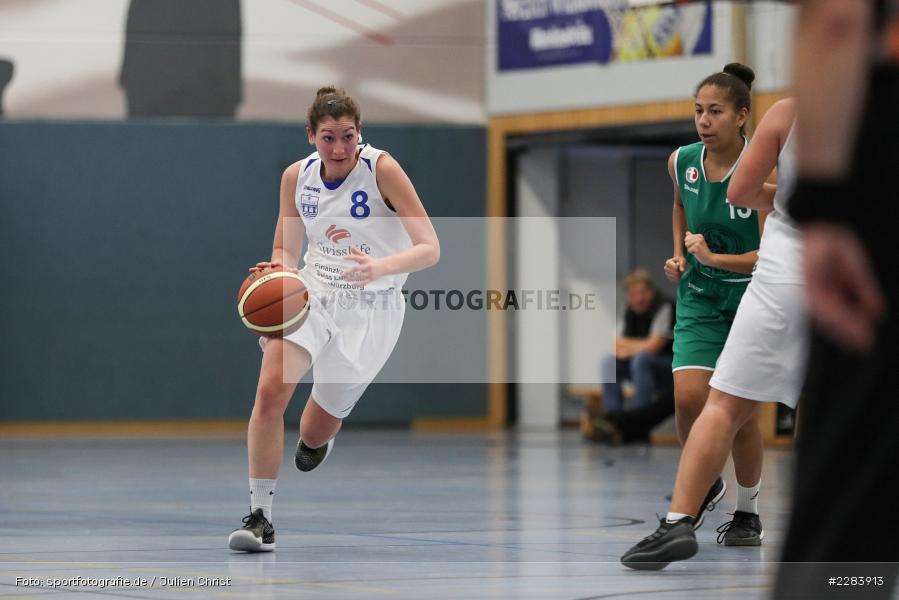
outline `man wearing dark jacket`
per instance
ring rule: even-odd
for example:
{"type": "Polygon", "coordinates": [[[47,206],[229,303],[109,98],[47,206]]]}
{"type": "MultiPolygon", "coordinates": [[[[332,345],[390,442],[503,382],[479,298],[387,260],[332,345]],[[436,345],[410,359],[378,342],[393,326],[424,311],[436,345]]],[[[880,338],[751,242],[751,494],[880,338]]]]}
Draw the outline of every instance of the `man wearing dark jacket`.
{"type": "Polygon", "coordinates": [[[619,326],[619,334],[615,340],[614,352],[603,360],[601,376],[603,382],[603,406],[606,416],[595,423],[599,440],[613,442],[645,440],[651,428],[670,414],[673,383],[671,371],[674,318],[674,303],[657,290],[648,272],[639,268],[622,281],[628,305],[619,326]],[[628,380],[633,385],[634,395],[625,402],[622,392],[622,380],[628,380]],[[659,410],[659,402],[665,409],[659,410]]]}

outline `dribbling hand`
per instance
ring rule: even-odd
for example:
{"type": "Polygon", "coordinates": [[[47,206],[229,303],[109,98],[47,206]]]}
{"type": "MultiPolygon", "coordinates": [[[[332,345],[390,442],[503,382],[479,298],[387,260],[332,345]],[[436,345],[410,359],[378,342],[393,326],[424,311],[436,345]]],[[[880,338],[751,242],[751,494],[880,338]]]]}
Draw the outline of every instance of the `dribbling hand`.
{"type": "Polygon", "coordinates": [[[298,274],[299,272],[298,268],[289,267],[284,267],[283,263],[277,262],[258,262],[255,266],[248,268],[249,272],[253,273],[261,271],[270,268],[283,268],[288,271],[298,274]]]}
{"type": "Polygon", "coordinates": [[[677,283],[681,278],[687,267],[687,263],[685,257],[681,256],[677,256],[669,259],[665,262],[664,271],[666,278],[670,281],[677,283]]]}

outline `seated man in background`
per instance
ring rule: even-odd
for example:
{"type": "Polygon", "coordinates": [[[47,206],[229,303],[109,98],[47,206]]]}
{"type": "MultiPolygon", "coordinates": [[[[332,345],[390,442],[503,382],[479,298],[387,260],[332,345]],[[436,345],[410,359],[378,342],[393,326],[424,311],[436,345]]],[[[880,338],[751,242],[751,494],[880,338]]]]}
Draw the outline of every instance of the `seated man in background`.
{"type": "Polygon", "coordinates": [[[615,342],[614,354],[605,357],[602,363],[602,381],[616,381],[603,384],[603,406],[605,414],[596,425],[596,437],[601,441],[616,443],[646,440],[651,429],[673,412],[672,346],[675,310],[673,301],[659,292],[646,269],[637,269],[626,277],[623,282],[627,305],[615,342]],[[625,402],[622,392],[622,380],[630,381],[634,389],[634,395],[625,402]]]}

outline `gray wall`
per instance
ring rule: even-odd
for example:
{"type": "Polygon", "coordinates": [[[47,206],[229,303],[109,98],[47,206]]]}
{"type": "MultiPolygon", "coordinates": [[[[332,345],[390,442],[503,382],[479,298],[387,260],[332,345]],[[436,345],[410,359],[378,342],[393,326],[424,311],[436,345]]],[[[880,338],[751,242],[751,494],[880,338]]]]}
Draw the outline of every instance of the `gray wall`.
{"type": "Polygon", "coordinates": [[[627,272],[634,259],[631,250],[631,235],[633,204],[631,196],[630,155],[619,147],[585,146],[574,145],[563,149],[560,217],[616,217],[616,269],[619,276],[627,272]]]}
{"type": "MultiPolygon", "coordinates": [[[[0,242],[4,288],[0,321],[2,372],[0,376],[0,420],[239,418],[249,415],[261,353],[236,316],[234,295],[250,263],[270,256],[280,176],[285,166],[310,152],[302,127],[275,124],[87,123],[0,122],[0,242]]],[[[480,216],[484,215],[485,133],[481,127],[368,127],[364,128],[366,141],[389,150],[408,171],[432,216],[480,216]]],[[[348,423],[404,423],[415,416],[469,416],[485,414],[486,387],[476,384],[407,385],[385,384],[373,386],[348,423]]],[[[309,390],[301,386],[289,410],[288,420],[295,420],[309,390]]]]}
{"type": "Polygon", "coordinates": [[[671,257],[673,252],[672,221],[673,199],[673,187],[667,168],[669,149],[665,148],[655,157],[651,157],[649,151],[643,156],[633,159],[634,178],[633,231],[635,238],[631,244],[634,249],[633,266],[648,268],[658,287],[673,299],[676,295],[677,286],[665,278],[663,269],[664,261],[671,257]]]}
{"type": "Polygon", "coordinates": [[[671,235],[672,185],[667,170],[667,160],[671,150],[667,147],[645,146],[606,146],[572,145],[562,151],[561,209],[560,216],[591,217],[616,217],[616,255],[617,275],[620,280],[633,269],[639,267],[647,268],[660,288],[673,295],[677,288],[665,279],[662,266],[671,255],[673,244],[671,235]]]}
{"type": "MultiPolygon", "coordinates": [[[[588,143],[560,143],[547,146],[536,139],[533,147],[516,155],[513,167],[517,180],[514,213],[520,216],[539,214],[577,219],[587,217],[615,217],[615,238],[596,230],[595,236],[610,248],[585,255],[607,257],[614,251],[615,275],[619,281],[637,266],[649,269],[658,287],[673,298],[677,288],[663,277],[662,265],[672,251],[671,215],[672,207],[672,186],[667,170],[667,159],[676,143],[662,145],[638,143],[640,136],[635,136],[636,142],[610,144],[588,143]]],[[[564,367],[558,381],[594,385],[595,379],[581,379],[578,374],[585,372],[599,373],[599,360],[610,348],[613,336],[612,317],[592,323],[572,320],[576,313],[568,313],[557,334],[547,338],[556,349],[564,367]]],[[[562,391],[560,386],[519,385],[517,389],[519,424],[523,426],[552,425],[557,418],[562,391]],[[543,421],[527,420],[528,414],[541,414],[543,421]],[[555,402],[551,411],[548,402],[555,402]]],[[[608,309],[612,314],[624,308],[624,294],[619,285],[612,283],[613,276],[603,277],[602,270],[578,267],[574,258],[585,253],[565,249],[565,243],[560,241],[558,259],[562,268],[562,288],[571,283],[565,276],[575,272],[591,274],[578,282],[599,285],[597,298],[617,297],[616,306],[608,309]]],[[[518,340],[518,369],[522,364],[521,353],[526,351],[518,340]]],[[[580,247],[589,236],[571,236],[580,247]]],[[[602,265],[604,261],[593,261],[594,268],[602,265]]]]}

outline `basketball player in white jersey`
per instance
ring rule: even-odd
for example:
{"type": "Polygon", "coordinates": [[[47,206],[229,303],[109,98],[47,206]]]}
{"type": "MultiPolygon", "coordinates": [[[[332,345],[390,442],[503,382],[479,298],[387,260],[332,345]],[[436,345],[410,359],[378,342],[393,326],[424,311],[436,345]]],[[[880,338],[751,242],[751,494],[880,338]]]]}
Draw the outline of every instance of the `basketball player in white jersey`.
{"type": "MultiPolygon", "coordinates": [[[[707,491],[724,466],[735,439],[758,412],[761,402],[780,402],[795,409],[804,376],[808,337],[802,280],[800,233],[785,210],[795,179],[795,152],[792,129],[795,111],[792,99],[780,100],[765,114],[729,184],[727,198],[733,205],[762,210],[774,209],[766,223],[752,280],[742,298],[730,332],[711,379],[709,397],[688,438],[680,462],[670,511],[656,532],[629,550],[622,558],[623,565],[642,570],[662,569],[670,562],[692,557],[698,550],[692,524],[707,491]],[[777,187],[765,181],[777,165],[777,187]]],[[[738,475],[738,499],[732,520],[719,527],[719,542],[729,546],[759,546],[764,535],[757,508],[762,466],[760,462],[738,475]]]]}
{"type": "Polygon", "coordinates": [[[280,339],[261,340],[264,351],[255,401],[248,429],[248,449],[251,510],[242,527],[229,536],[229,548],[240,551],[273,551],[272,501],[283,454],[284,414],[298,381],[312,365],[314,386],[301,417],[295,464],[302,471],[311,471],[327,457],[343,421],[385,363],[399,338],[405,307],[400,290],[408,274],[434,265],[439,259],[440,249],[437,235],[411,182],[396,160],[383,151],[361,144],[361,114],[356,102],[341,89],[321,88],[308,112],[307,135],[317,151],[287,168],[281,182],[280,205],[271,261],[258,263],[251,271],[282,265],[295,271],[305,236],[308,245],[300,274],[310,293],[310,312],[300,329],[280,339]]]}

